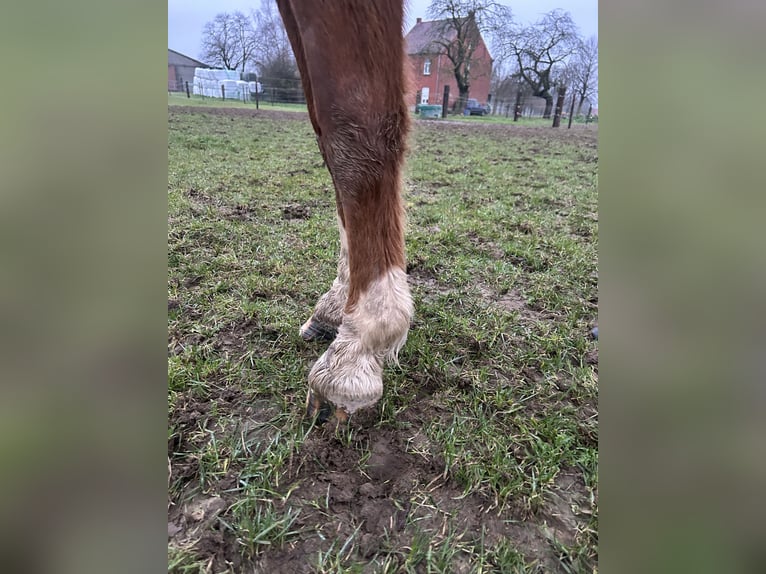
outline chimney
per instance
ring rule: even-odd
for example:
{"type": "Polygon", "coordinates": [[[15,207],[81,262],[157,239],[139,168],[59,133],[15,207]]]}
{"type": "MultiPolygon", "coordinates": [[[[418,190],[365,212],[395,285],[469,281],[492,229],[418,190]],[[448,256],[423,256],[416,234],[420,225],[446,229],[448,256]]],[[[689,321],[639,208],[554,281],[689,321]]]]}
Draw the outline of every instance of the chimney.
{"type": "Polygon", "coordinates": [[[416,23],[419,24],[422,22],[422,18],[418,17],[416,20],[416,23]]]}

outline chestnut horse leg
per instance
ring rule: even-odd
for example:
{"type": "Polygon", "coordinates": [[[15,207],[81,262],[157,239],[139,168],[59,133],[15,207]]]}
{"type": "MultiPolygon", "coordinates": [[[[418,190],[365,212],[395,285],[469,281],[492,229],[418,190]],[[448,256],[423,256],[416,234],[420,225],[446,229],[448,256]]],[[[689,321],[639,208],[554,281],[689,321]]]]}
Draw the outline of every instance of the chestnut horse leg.
{"type": "Polygon", "coordinates": [[[378,0],[330,0],[322,3],[303,0],[277,0],[299,67],[312,123],[335,187],[341,240],[341,258],[333,287],[325,294],[302,331],[310,336],[313,322],[337,328],[335,340],[310,370],[307,409],[309,415],[331,411],[341,420],[358,409],[376,404],[383,392],[382,371],[385,360],[394,360],[406,339],[413,310],[405,269],[403,205],[400,198],[401,172],[410,120],[404,99],[405,81],[402,29],[403,11],[402,1],[378,0]]]}

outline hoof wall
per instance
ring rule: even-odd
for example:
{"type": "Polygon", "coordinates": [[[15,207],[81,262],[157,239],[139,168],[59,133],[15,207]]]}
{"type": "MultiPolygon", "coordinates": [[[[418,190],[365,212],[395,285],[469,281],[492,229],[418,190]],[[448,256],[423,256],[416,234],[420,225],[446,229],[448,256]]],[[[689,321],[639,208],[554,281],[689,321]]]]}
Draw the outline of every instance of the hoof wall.
{"type": "Polygon", "coordinates": [[[317,341],[315,340],[333,341],[337,334],[337,329],[330,325],[317,321],[313,319],[309,319],[305,325],[301,328],[300,335],[306,341],[317,341]]]}
{"type": "Polygon", "coordinates": [[[333,419],[339,424],[346,423],[350,417],[343,408],[334,406],[331,402],[321,399],[314,391],[309,390],[306,405],[306,416],[311,419],[315,419],[317,424],[321,425],[333,419]]]}

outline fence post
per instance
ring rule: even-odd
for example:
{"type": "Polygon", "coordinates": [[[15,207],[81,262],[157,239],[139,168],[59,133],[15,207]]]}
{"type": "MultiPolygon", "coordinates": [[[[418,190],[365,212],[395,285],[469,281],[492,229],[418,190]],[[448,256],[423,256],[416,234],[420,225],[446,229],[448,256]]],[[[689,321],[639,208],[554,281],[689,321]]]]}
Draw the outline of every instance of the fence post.
{"type": "Polygon", "coordinates": [[[185,81],[185,88],[186,90],[187,98],[190,98],[190,94],[188,81],[185,81]]]}
{"type": "Polygon", "coordinates": [[[575,97],[576,95],[574,89],[572,92],[572,100],[569,113],[568,128],[569,129],[571,129],[573,118],[575,102],[575,97]]]}
{"type": "Polygon", "coordinates": [[[517,92],[516,99],[514,107],[514,122],[517,122],[519,118],[521,115],[521,92],[519,89],[517,92]]]}
{"type": "Polygon", "coordinates": [[[222,100],[225,100],[225,87],[222,83],[221,86],[222,100]]]}
{"type": "Polygon", "coordinates": [[[449,99],[450,86],[447,84],[445,84],[443,93],[442,112],[442,118],[446,118],[447,114],[449,99]]]}
{"type": "Polygon", "coordinates": [[[556,128],[560,126],[560,122],[566,90],[566,86],[560,86],[555,109],[552,127],[556,128]]]}

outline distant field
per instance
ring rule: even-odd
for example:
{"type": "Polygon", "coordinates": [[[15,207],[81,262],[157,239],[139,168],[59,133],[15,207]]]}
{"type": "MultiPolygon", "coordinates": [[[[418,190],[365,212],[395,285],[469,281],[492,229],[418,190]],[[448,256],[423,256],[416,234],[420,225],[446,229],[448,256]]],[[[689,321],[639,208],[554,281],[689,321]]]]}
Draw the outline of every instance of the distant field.
{"type": "Polygon", "coordinates": [[[589,336],[598,316],[597,128],[591,125],[569,130],[478,122],[414,121],[405,185],[408,269],[417,313],[398,367],[385,369],[385,393],[377,408],[355,414],[347,427],[314,427],[303,417],[307,372],[327,344],[302,342],[297,330],[334,277],[339,248],[332,187],[306,114],[232,108],[191,109],[169,106],[168,191],[168,453],[171,463],[168,560],[170,572],[445,572],[593,572],[598,562],[598,343],[589,336]]]}

